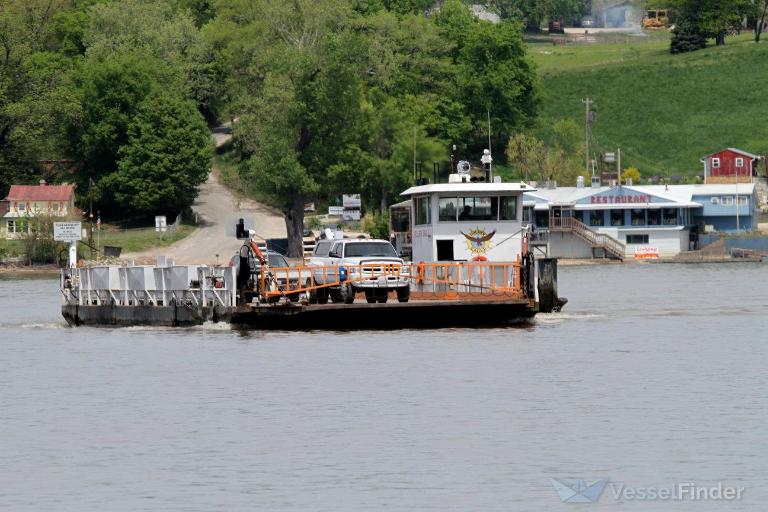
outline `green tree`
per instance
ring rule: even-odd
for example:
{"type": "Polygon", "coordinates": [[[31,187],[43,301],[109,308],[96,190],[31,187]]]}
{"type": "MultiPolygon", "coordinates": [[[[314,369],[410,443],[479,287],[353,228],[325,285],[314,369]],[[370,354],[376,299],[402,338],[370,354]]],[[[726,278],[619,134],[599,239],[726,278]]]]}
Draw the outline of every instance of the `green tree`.
{"type": "Polygon", "coordinates": [[[216,4],[217,17],[203,27],[203,33],[227,77],[227,115],[240,120],[234,125],[234,145],[242,160],[241,178],[253,187],[253,193],[281,208],[286,217],[290,254],[300,255],[304,202],[310,199],[322,201],[349,192],[361,192],[365,209],[385,211],[390,201],[413,181],[414,154],[431,175],[431,163],[446,159],[448,142],[475,144],[487,140],[487,114],[490,109],[495,141],[504,140],[508,132],[529,125],[537,113],[538,99],[535,71],[526,54],[519,27],[511,22],[498,26],[477,20],[467,8],[455,0],[446,1],[439,14],[430,18],[414,13],[423,7],[421,2],[404,2],[328,0],[281,3],[258,0],[233,0],[216,4]]]}
{"type": "Polygon", "coordinates": [[[506,151],[506,156],[509,164],[513,166],[516,170],[521,179],[527,181],[537,176],[544,165],[545,150],[543,141],[534,136],[523,133],[517,133],[510,138],[507,144],[506,151]]]}
{"type": "Polygon", "coordinates": [[[621,176],[625,183],[627,179],[631,179],[633,184],[640,184],[641,174],[638,168],[634,167],[628,167],[623,170],[621,176]]]}
{"type": "Polygon", "coordinates": [[[702,49],[706,47],[706,37],[698,23],[698,18],[696,14],[681,14],[678,19],[674,29],[672,31],[672,37],[670,43],[670,53],[674,54],[685,53],[702,49]]]}
{"type": "Polygon", "coordinates": [[[767,19],[768,19],[768,0],[755,0],[751,4],[750,17],[754,25],[754,38],[755,42],[759,42],[767,19]]]}
{"type": "Polygon", "coordinates": [[[127,54],[101,60],[88,60],[78,74],[82,117],[69,127],[70,140],[75,153],[84,163],[84,171],[80,178],[83,185],[90,179],[97,181],[103,176],[117,169],[118,153],[121,147],[128,142],[128,127],[141,103],[149,94],[158,77],[156,64],[150,59],[127,54]]]}
{"type": "Polygon", "coordinates": [[[62,146],[60,127],[64,118],[78,115],[71,97],[72,85],[69,80],[69,72],[74,63],[53,52],[56,46],[52,20],[64,7],[64,2],[44,0],[6,0],[0,8],[0,102],[0,196],[4,196],[10,184],[34,181],[40,171],[38,160],[55,156],[62,146]]]}
{"type": "Polygon", "coordinates": [[[583,134],[583,127],[573,119],[558,119],[553,126],[553,144],[557,147],[561,149],[570,156],[579,158],[583,157],[584,145],[582,138],[583,134]]]}
{"type": "Polygon", "coordinates": [[[493,0],[488,4],[504,19],[514,19],[522,22],[528,32],[538,32],[546,19],[569,22],[574,21],[589,11],[589,2],[582,0],[493,0]]]}
{"type": "Polygon", "coordinates": [[[109,190],[114,197],[117,206],[148,216],[158,213],[175,214],[191,205],[197,194],[197,187],[207,179],[212,153],[212,143],[205,123],[192,102],[167,93],[153,93],[142,101],[127,128],[128,142],[119,149],[118,169],[104,178],[100,185],[109,190]]]}
{"type": "Polygon", "coordinates": [[[339,24],[349,15],[349,5],[331,0],[318,2],[303,0],[290,5],[265,4],[262,16],[256,23],[265,23],[261,42],[255,43],[263,48],[271,70],[261,79],[259,97],[249,96],[235,134],[238,146],[250,160],[245,169],[247,179],[285,213],[289,257],[302,255],[303,207],[307,197],[319,191],[326,180],[328,167],[334,163],[341,152],[356,140],[363,84],[358,58],[360,54],[359,39],[353,32],[340,30],[339,24]]]}
{"type": "Polygon", "coordinates": [[[172,87],[185,97],[194,99],[202,113],[211,121],[217,116],[217,99],[224,94],[226,68],[221,61],[221,56],[212,42],[206,38],[197,25],[212,16],[213,6],[202,0],[169,2],[162,0],[121,0],[123,1],[98,4],[89,10],[88,25],[84,38],[88,49],[88,60],[100,61],[128,55],[135,55],[154,60],[159,64],[156,69],[165,88],[172,87]]]}
{"type": "Polygon", "coordinates": [[[676,32],[677,37],[673,37],[671,44],[671,53],[679,53],[700,47],[699,40],[701,36],[715,39],[716,45],[725,45],[725,37],[729,32],[740,30],[743,19],[755,10],[751,0],[676,0],[675,6],[679,14],[679,20],[680,28],[676,32]]]}
{"type": "Polygon", "coordinates": [[[510,134],[531,125],[537,114],[540,104],[535,67],[527,55],[519,25],[509,21],[496,24],[476,19],[458,0],[447,0],[436,22],[443,27],[447,37],[455,43],[454,58],[458,73],[456,96],[458,102],[463,105],[473,128],[473,135],[477,138],[487,133],[487,117],[490,112],[493,133],[497,141],[506,141],[510,134]]]}

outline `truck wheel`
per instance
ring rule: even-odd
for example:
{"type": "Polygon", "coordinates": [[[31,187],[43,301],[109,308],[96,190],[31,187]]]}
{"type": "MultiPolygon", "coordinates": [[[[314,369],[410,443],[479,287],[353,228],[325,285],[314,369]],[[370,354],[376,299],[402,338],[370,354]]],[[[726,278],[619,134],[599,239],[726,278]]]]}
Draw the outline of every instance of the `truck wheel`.
{"type": "Polygon", "coordinates": [[[405,286],[397,289],[397,296],[398,302],[403,303],[404,303],[408,302],[410,295],[410,288],[409,286],[405,286]]]}
{"type": "Polygon", "coordinates": [[[341,298],[345,304],[352,304],[355,299],[355,288],[351,285],[342,285],[340,294],[341,298]]]}
{"type": "Polygon", "coordinates": [[[375,297],[378,303],[386,303],[388,299],[388,289],[384,288],[382,289],[378,289],[374,291],[375,297]]]}
{"type": "Polygon", "coordinates": [[[318,290],[317,288],[315,295],[316,295],[316,299],[318,304],[327,304],[328,300],[328,290],[325,288],[319,288],[318,290]]]}
{"type": "Polygon", "coordinates": [[[343,295],[340,291],[336,291],[332,290],[328,293],[330,294],[330,298],[332,303],[340,303],[344,301],[343,295]]]}
{"type": "MultiPolygon", "coordinates": [[[[318,290],[309,290],[308,293],[308,300],[310,304],[314,304],[318,302],[317,291],[318,290]]],[[[305,284],[305,288],[310,288],[311,286],[311,280],[309,279],[308,278],[305,284]]]]}
{"type": "Polygon", "coordinates": [[[376,303],[376,295],[375,297],[373,290],[369,290],[365,292],[365,296],[367,303],[376,303]]]}

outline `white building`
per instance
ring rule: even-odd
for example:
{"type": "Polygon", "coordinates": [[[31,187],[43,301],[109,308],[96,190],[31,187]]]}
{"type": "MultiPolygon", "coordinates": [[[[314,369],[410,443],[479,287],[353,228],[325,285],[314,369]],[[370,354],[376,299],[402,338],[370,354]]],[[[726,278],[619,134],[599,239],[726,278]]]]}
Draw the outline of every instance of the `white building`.
{"type": "Polygon", "coordinates": [[[549,255],[556,257],[587,258],[600,255],[619,258],[632,257],[636,251],[650,249],[662,256],[671,256],[696,247],[698,234],[717,231],[729,232],[754,230],[757,226],[757,198],[754,184],[733,184],[708,185],[671,185],[592,187],[566,187],[546,188],[524,193],[525,221],[531,222],[538,232],[547,232],[549,255]]]}

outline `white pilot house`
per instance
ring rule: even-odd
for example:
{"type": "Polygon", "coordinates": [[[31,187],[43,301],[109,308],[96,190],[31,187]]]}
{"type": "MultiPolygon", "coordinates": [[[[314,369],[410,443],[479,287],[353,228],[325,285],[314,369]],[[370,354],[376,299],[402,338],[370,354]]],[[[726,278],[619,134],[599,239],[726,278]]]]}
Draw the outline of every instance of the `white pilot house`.
{"type": "Polygon", "coordinates": [[[512,262],[521,254],[524,231],[522,225],[523,203],[522,194],[536,190],[524,183],[476,182],[451,182],[442,184],[430,184],[411,187],[401,194],[412,198],[412,261],[481,261],[512,262]]]}

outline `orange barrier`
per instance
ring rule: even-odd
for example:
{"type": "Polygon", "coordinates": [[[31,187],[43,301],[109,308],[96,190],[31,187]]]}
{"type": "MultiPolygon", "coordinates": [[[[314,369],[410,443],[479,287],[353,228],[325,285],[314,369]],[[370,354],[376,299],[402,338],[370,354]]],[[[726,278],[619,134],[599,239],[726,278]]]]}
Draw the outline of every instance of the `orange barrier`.
{"type": "Polygon", "coordinates": [[[519,260],[503,263],[484,261],[442,263],[438,262],[400,263],[367,263],[351,266],[305,266],[282,268],[270,268],[268,273],[260,273],[260,293],[267,299],[304,293],[350,284],[358,284],[358,292],[365,284],[369,289],[386,288],[392,289],[406,284],[410,286],[410,298],[415,299],[461,299],[481,297],[502,297],[525,298],[521,275],[521,265],[519,260]]]}

